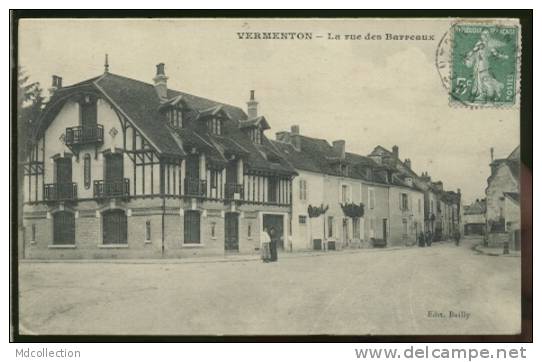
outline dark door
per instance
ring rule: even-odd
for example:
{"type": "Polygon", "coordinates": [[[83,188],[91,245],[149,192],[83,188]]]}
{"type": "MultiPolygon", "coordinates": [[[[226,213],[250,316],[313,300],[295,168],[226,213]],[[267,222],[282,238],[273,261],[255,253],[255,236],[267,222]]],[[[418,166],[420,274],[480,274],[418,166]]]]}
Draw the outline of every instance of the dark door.
{"type": "Polygon", "coordinates": [[[116,153],[114,154],[110,154],[106,156],[105,169],[105,183],[117,183],[123,181],[123,155],[120,153],[116,153]]]}
{"type": "Polygon", "coordinates": [[[103,244],[127,244],[127,218],[125,212],[122,210],[111,210],[103,213],[103,244]]]}
{"type": "Polygon", "coordinates": [[[268,202],[273,203],[274,203],[278,202],[277,198],[278,188],[278,179],[274,177],[269,177],[268,180],[268,202]]]}
{"type": "Polygon", "coordinates": [[[86,99],[81,105],[81,124],[83,128],[95,128],[97,124],[97,104],[95,100],[90,99],[86,99]]]}
{"type": "Polygon", "coordinates": [[[226,171],[226,182],[229,184],[237,184],[237,164],[235,161],[231,161],[227,164],[226,171]]]}
{"type": "Polygon", "coordinates": [[[70,157],[63,157],[55,160],[56,166],[56,187],[57,195],[58,199],[72,199],[72,163],[70,157]]]}
{"type": "Polygon", "coordinates": [[[225,213],[225,251],[239,251],[239,215],[236,213],[225,213]]]}
{"type": "Polygon", "coordinates": [[[387,219],[383,219],[382,225],[383,229],[382,230],[383,240],[387,242],[388,226],[388,221],[387,219]]]}
{"type": "Polygon", "coordinates": [[[75,243],[75,221],[74,214],[70,212],[65,211],[61,211],[53,214],[53,234],[54,232],[53,243],[55,244],[59,244],[63,245],[75,243]]]}
{"type": "Polygon", "coordinates": [[[192,210],[189,210],[184,212],[184,243],[200,243],[200,212],[192,210]]]}
{"type": "Polygon", "coordinates": [[[199,179],[199,156],[197,155],[189,155],[186,161],[186,177],[188,178],[199,179]]]}
{"type": "Polygon", "coordinates": [[[56,159],[56,183],[60,184],[71,183],[72,181],[72,169],[71,158],[66,157],[56,159]]]}
{"type": "Polygon", "coordinates": [[[277,248],[284,249],[284,240],[283,215],[263,215],[263,226],[268,232],[270,236],[272,242],[276,243],[277,248]]]}

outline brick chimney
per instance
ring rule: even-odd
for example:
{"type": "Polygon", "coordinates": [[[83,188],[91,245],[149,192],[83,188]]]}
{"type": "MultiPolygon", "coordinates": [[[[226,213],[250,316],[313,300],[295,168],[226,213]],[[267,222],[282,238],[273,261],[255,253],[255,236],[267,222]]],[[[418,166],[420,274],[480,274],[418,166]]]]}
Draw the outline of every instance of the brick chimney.
{"type": "Polygon", "coordinates": [[[398,159],[399,157],[399,147],[396,145],[395,144],[392,148],[392,152],[394,157],[398,159]]]}
{"type": "Polygon", "coordinates": [[[62,88],[62,77],[56,75],[52,75],[52,87],[56,89],[62,88]]]}
{"type": "Polygon", "coordinates": [[[48,89],[50,94],[53,95],[55,91],[61,88],[62,88],[62,77],[56,75],[52,75],[52,84],[50,88],[48,89]]]}
{"type": "Polygon", "coordinates": [[[292,125],[291,128],[291,140],[292,144],[297,151],[301,151],[301,142],[300,129],[299,125],[292,125]]]}
{"type": "Polygon", "coordinates": [[[167,99],[167,90],[168,90],[167,86],[167,82],[168,78],[165,74],[165,65],[164,63],[160,63],[156,65],[156,76],[153,78],[154,82],[156,91],[160,99],[167,99]]]}
{"type": "Polygon", "coordinates": [[[258,103],[255,99],[255,90],[251,90],[250,93],[250,98],[248,102],[247,103],[247,114],[249,119],[255,118],[258,116],[258,112],[257,107],[258,107],[258,103]]]}
{"type": "Polygon", "coordinates": [[[333,148],[337,154],[338,154],[341,159],[345,159],[345,140],[336,140],[332,142],[333,148]]]}
{"type": "Polygon", "coordinates": [[[405,166],[409,169],[412,169],[411,164],[411,160],[409,159],[405,159],[404,162],[405,166]]]}

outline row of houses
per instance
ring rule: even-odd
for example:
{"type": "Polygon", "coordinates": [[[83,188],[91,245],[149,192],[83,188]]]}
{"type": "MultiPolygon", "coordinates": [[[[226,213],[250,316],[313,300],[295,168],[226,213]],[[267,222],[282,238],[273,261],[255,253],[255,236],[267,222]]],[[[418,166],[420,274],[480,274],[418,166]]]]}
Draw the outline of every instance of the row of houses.
{"type": "Polygon", "coordinates": [[[506,158],[494,158],[494,148],[491,149],[490,175],[487,180],[487,185],[484,198],[464,207],[464,234],[484,235],[485,244],[491,247],[502,247],[506,241],[513,249],[520,250],[520,233],[521,227],[520,216],[520,148],[518,145],[506,158]]]}
{"type": "Polygon", "coordinates": [[[400,160],[398,147],[394,146],[391,152],[378,145],[368,157],[347,152],[344,140],[333,142],[302,136],[297,125],[290,132],[278,132],[274,141],[268,138],[269,123],[264,116],[258,114],[258,103],[252,90],[245,111],[239,108],[168,88],[164,63],[159,63],[152,84],[110,73],[107,64],[102,75],[64,88],[61,77],[53,76],[54,93],[40,117],[28,160],[24,164],[24,243],[19,246],[26,258],[182,257],[197,254],[252,253],[259,249],[261,232],[265,229],[283,250],[357,247],[377,244],[396,245],[414,245],[420,233],[429,232],[434,240],[447,239],[460,225],[460,192],[445,191],[441,182],[433,182],[427,173],[418,175],[412,170],[410,160],[400,160]]]}

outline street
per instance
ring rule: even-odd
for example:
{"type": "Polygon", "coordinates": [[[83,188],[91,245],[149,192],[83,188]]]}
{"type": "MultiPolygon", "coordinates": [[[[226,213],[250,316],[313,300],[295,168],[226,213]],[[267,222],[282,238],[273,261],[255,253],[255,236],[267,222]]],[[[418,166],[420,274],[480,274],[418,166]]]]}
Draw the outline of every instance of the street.
{"type": "Polygon", "coordinates": [[[255,260],[193,263],[104,263],[100,262],[68,263],[25,262],[20,264],[20,329],[23,334],[157,334],[183,335],[342,334],[510,334],[520,332],[520,257],[482,256],[471,249],[476,240],[466,239],[457,247],[451,242],[434,243],[431,248],[375,249],[329,252],[325,255],[284,256],[278,262],[265,264],[255,260]]]}

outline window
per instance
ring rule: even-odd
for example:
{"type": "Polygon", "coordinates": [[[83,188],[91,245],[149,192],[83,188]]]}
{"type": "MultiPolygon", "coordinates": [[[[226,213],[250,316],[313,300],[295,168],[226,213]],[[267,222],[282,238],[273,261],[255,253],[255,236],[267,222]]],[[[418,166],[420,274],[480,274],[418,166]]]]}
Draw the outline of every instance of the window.
{"type": "Polygon", "coordinates": [[[31,241],[34,242],[36,241],[36,225],[34,224],[32,224],[31,229],[31,241]]]}
{"type": "Polygon", "coordinates": [[[85,189],[89,189],[91,184],[91,158],[90,154],[86,153],[84,157],[84,185],[85,189]]]}
{"type": "Polygon", "coordinates": [[[216,237],[215,231],[216,225],[216,223],[214,222],[212,222],[211,227],[211,237],[214,238],[216,237]]]}
{"type": "Polygon", "coordinates": [[[184,213],[184,244],[200,244],[200,212],[193,210],[189,210],[184,213]]]}
{"type": "Polygon", "coordinates": [[[262,144],[263,132],[260,128],[255,127],[250,129],[249,134],[252,141],[256,144],[262,144]]]}
{"type": "Polygon", "coordinates": [[[145,236],[145,240],[147,241],[151,241],[151,221],[149,220],[146,221],[145,236]]]}
{"type": "Polygon", "coordinates": [[[307,200],[307,181],[303,179],[300,179],[299,182],[300,196],[300,200],[305,201],[307,200]]]}
{"type": "Polygon", "coordinates": [[[408,235],[408,224],[407,219],[403,219],[402,222],[402,232],[404,237],[408,235]]]}
{"type": "Polygon", "coordinates": [[[341,188],[341,202],[344,204],[348,203],[350,200],[349,189],[348,185],[342,185],[341,188]]]}
{"type": "Polygon", "coordinates": [[[53,219],[53,244],[57,245],[71,245],[75,244],[75,218],[73,213],[66,211],[61,211],[54,214],[53,219]]]}
{"type": "Polygon", "coordinates": [[[375,207],[375,190],[371,188],[369,188],[368,191],[369,207],[370,209],[374,209],[375,207]]]}
{"type": "Polygon", "coordinates": [[[269,177],[268,180],[268,202],[277,202],[277,196],[278,182],[277,178],[273,177],[269,177]]]}
{"type": "Polygon", "coordinates": [[[334,221],[333,216],[328,216],[328,236],[329,238],[333,237],[333,223],[334,221]]]}
{"type": "Polygon", "coordinates": [[[209,132],[217,135],[221,135],[222,121],[221,119],[216,118],[212,118],[207,121],[207,125],[209,132]]]}
{"type": "Polygon", "coordinates": [[[418,199],[418,212],[420,213],[422,212],[421,199],[418,199]]]}
{"type": "Polygon", "coordinates": [[[167,119],[170,126],[177,128],[182,128],[183,126],[183,117],[182,110],[177,108],[171,108],[167,113],[167,119]]]}
{"type": "Polygon", "coordinates": [[[360,230],[360,219],[356,217],[354,218],[353,219],[353,238],[356,239],[361,239],[360,230]]]}
{"type": "Polygon", "coordinates": [[[408,194],[404,193],[401,193],[400,196],[400,209],[404,211],[408,210],[409,209],[408,204],[408,194]]]}
{"type": "Polygon", "coordinates": [[[247,233],[248,238],[251,238],[252,234],[252,224],[248,224],[247,233]]]}
{"type": "Polygon", "coordinates": [[[307,217],[303,215],[299,215],[299,224],[306,224],[306,221],[307,217]]]}
{"type": "Polygon", "coordinates": [[[210,170],[210,188],[212,189],[216,189],[218,184],[218,176],[219,174],[217,170],[210,170]]]}
{"type": "Polygon", "coordinates": [[[103,244],[127,244],[127,218],[125,212],[122,210],[110,210],[106,211],[102,214],[103,218],[103,244]]]}
{"type": "Polygon", "coordinates": [[[369,223],[369,233],[370,237],[375,237],[375,220],[374,218],[370,218],[369,223]]]}

